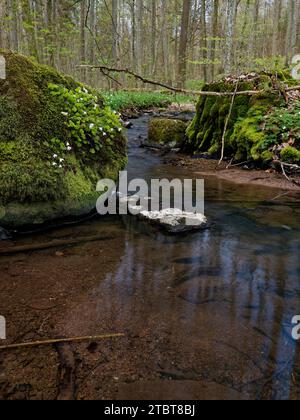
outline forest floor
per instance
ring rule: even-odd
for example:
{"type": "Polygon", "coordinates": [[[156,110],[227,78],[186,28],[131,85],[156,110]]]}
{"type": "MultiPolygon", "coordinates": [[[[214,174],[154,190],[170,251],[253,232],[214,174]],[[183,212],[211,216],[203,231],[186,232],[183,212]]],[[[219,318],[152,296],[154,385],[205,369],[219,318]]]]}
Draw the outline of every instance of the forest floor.
{"type": "MultiPolygon", "coordinates": [[[[206,177],[211,176],[220,179],[238,184],[244,185],[246,184],[295,191],[300,191],[300,186],[286,179],[284,175],[272,169],[267,170],[251,169],[244,165],[244,168],[235,166],[228,167],[228,162],[224,162],[218,165],[218,160],[201,158],[197,159],[192,157],[180,154],[166,159],[166,163],[189,169],[196,176],[204,176],[206,177]]],[[[291,179],[299,183],[300,183],[300,175],[296,176],[292,176],[291,179]]]]}

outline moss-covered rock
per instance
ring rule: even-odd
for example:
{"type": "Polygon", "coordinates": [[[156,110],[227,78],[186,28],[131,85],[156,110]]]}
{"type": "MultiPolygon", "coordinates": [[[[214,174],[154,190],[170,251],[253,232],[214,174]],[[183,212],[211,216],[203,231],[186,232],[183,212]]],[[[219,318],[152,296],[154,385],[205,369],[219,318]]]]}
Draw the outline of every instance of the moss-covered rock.
{"type": "MultiPolygon", "coordinates": [[[[280,95],[267,92],[263,94],[251,96],[243,95],[236,95],[225,135],[225,154],[239,160],[246,160],[250,159],[263,161],[267,158],[266,154],[262,155],[268,148],[265,135],[262,129],[262,124],[265,116],[271,107],[281,103],[280,95]]],[[[222,138],[226,120],[229,114],[232,100],[232,96],[201,96],[198,102],[196,115],[194,119],[187,129],[187,141],[184,148],[188,153],[208,153],[212,155],[220,155],[222,144],[222,138]]],[[[237,88],[237,92],[256,89],[258,90],[267,89],[271,86],[272,82],[269,76],[264,75],[247,82],[240,81],[237,88]]],[[[209,84],[204,87],[204,91],[225,92],[234,92],[236,88],[236,84],[228,81],[209,84]]]]}
{"type": "Polygon", "coordinates": [[[297,149],[291,146],[287,146],[281,150],[280,156],[282,161],[288,163],[292,164],[296,164],[300,162],[300,151],[297,149]]]}
{"type": "Polygon", "coordinates": [[[164,119],[156,118],[150,121],[149,127],[149,131],[148,138],[150,143],[153,143],[175,147],[181,146],[184,140],[187,127],[187,123],[180,120],[172,119],[164,119]]]}
{"type": "Polygon", "coordinates": [[[90,212],[95,206],[97,197],[96,188],[97,181],[103,177],[117,178],[118,171],[124,168],[127,160],[126,154],[126,141],[121,131],[121,126],[116,115],[106,108],[97,93],[48,67],[40,65],[24,56],[10,52],[0,51],[6,62],[6,79],[0,81],[0,225],[15,227],[30,224],[39,224],[59,217],[78,216],[90,212]],[[104,127],[95,127],[91,119],[103,122],[104,127]]]}

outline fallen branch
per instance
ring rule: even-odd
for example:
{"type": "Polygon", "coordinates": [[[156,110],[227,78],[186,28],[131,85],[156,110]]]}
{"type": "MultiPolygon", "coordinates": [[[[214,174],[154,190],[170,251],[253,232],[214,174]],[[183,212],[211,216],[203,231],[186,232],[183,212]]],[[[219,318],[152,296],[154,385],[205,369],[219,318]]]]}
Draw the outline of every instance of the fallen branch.
{"type": "Polygon", "coordinates": [[[281,162],[283,166],[288,168],[292,170],[299,171],[300,171],[300,166],[295,164],[290,164],[283,162],[281,162]]]}
{"type": "Polygon", "coordinates": [[[108,237],[98,236],[92,236],[90,237],[84,237],[70,240],[56,240],[49,242],[35,244],[7,247],[0,248],[0,255],[8,255],[26,252],[38,251],[43,250],[65,246],[70,246],[82,243],[101,241],[104,241],[112,238],[108,237]]]}
{"type": "Polygon", "coordinates": [[[251,160],[248,160],[246,161],[241,162],[234,164],[233,165],[231,160],[230,164],[225,168],[228,169],[236,167],[239,167],[245,165],[246,165],[252,162],[251,160]]]}
{"type": "Polygon", "coordinates": [[[119,333],[117,334],[106,334],[95,336],[75,337],[71,338],[59,339],[52,339],[43,341],[39,341],[24,343],[8,345],[4,346],[0,346],[0,351],[3,350],[10,350],[26,348],[35,347],[46,346],[55,344],[70,343],[78,342],[93,341],[98,341],[106,339],[118,338],[125,337],[125,334],[119,333]]]}
{"type": "Polygon", "coordinates": [[[257,95],[261,94],[265,92],[264,90],[254,90],[235,92],[220,92],[198,91],[188,90],[181,88],[176,88],[166,84],[148,79],[128,69],[115,68],[103,66],[87,65],[80,65],[79,67],[83,67],[91,69],[97,69],[103,74],[107,76],[107,73],[120,73],[127,74],[139,80],[145,84],[149,84],[161,87],[174,92],[179,93],[190,95],[199,96],[208,96],[221,97],[241,95],[246,96],[250,96],[257,95]]]}
{"type": "Polygon", "coordinates": [[[286,92],[297,91],[295,90],[300,90],[300,85],[292,87],[289,88],[286,88],[286,92]]]}
{"type": "Polygon", "coordinates": [[[291,183],[299,187],[300,185],[300,183],[296,181],[295,180],[290,178],[287,174],[285,170],[285,167],[289,167],[290,168],[295,166],[299,168],[300,169],[300,167],[297,166],[299,165],[292,165],[284,163],[279,161],[282,171],[283,174],[286,179],[291,183]]]}

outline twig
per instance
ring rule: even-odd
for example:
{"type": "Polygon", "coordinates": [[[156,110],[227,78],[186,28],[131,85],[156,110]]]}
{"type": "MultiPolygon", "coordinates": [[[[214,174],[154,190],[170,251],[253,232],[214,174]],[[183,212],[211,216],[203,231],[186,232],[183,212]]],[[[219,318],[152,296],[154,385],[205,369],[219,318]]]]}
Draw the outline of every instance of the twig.
{"type": "Polygon", "coordinates": [[[91,69],[96,69],[100,70],[103,75],[103,72],[111,73],[109,72],[116,73],[122,73],[127,74],[141,81],[146,84],[156,85],[171,91],[188,95],[203,96],[225,97],[227,96],[234,97],[237,95],[249,96],[258,95],[265,92],[265,90],[254,90],[235,92],[218,92],[202,91],[198,91],[188,90],[180,88],[176,88],[166,84],[148,79],[140,75],[135,73],[129,69],[125,68],[124,69],[120,68],[114,68],[101,65],[95,66],[97,65],[81,65],[77,67],[83,67],[91,69]]]}
{"type": "Polygon", "coordinates": [[[229,163],[226,167],[226,169],[229,169],[232,165],[232,161],[233,163],[234,158],[232,158],[229,163]]]}
{"type": "Polygon", "coordinates": [[[230,163],[227,168],[227,169],[235,167],[237,167],[248,164],[249,163],[251,163],[251,160],[247,160],[249,161],[240,162],[235,164],[230,163]]]}
{"type": "Polygon", "coordinates": [[[7,247],[0,248],[0,255],[8,255],[26,252],[37,251],[44,250],[52,248],[75,245],[80,243],[91,242],[102,241],[106,240],[111,239],[110,237],[96,236],[92,236],[90,237],[84,237],[70,240],[55,240],[50,242],[34,244],[17,246],[11,247],[5,248],[7,247]]]}
{"type": "Polygon", "coordinates": [[[281,166],[282,172],[286,179],[290,182],[295,185],[300,186],[300,184],[296,181],[290,178],[287,174],[284,168],[284,166],[286,166],[288,165],[288,167],[294,166],[293,165],[286,164],[282,162],[279,162],[281,166]]]}
{"type": "Polygon", "coordinates": [[[229,112],[226,119],[223,132],[222,141],[222,146],[221,157],[218,163],[218,166],[220,166],[223,161],[224,157],[225,149],[225,139],[228,126],[230,118],[231,118],[235,98],[237,93],[238,87],[238,83],[237,81],[235,89],[234,94],[232,97],[230,108],[229,112]]]}
{"type": "Polygon", "coordinates": [[[300,85],[296,86],[284,89],[286,90],[286,92],[297,91],[295,90],[300,90],[300,85]]]}
{"type": "Polygon", "coordinates": [[[274,201],[278,200],[278,199],[288,195],[291,194],[291,191],[287,191],[289,192],[285,192],[278,195],[271,199],[270,201],[274,201]]]}
{"type": "Polygon", "coordinates": [[[98,341],[106,339],[118,338],[125,337],[125,334],[121,333],[117,333],[119,334],[105,334],[97,336],[92,336],[78,337],[59,339],[51,339],[49,340],[32,342],[15,344],[3,346],[0,346],[0,350],[10,350],[24,348],[33,347],[46,346],[56,344],[69,343],[89,341],[98,341]]]}

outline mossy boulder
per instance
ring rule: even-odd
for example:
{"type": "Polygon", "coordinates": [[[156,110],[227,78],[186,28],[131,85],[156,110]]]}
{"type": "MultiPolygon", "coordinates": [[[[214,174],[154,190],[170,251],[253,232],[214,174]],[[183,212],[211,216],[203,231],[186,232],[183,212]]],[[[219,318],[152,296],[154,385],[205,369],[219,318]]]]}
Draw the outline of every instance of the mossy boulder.
{"type": "Polygon", "coordinates": [[[151,120],[149,126],[148,140],[151,143],[173,147],[178,147],[182,145],[184,140],[187,127],[187,123],[183,121],[175,119],[160,118],[156,118],[151,120]]]}
{"type": "Polygon", "coordinates": [[[292,164],[296,164],[300,163],[300,151],[294,147],[290,146],[287,146],[281,150],[280,156],[282,161],[288,163],[292,164]]]}
{"type": "MultiPolygon", "coordinates": [[[[252,90],[261,90],[265,89],[265,93],[251,96],[243,95],[238,95],[235,97],[225,136],[225,154],[239,161],[246,160],[259,160],[263,161],[271,156],[265,154],[268,148],[265,135],[262,128],[265,116],[272,107],[279,105],[282,101],[279,94],[271,92],[268,88],[272,86],[272,80],[270,76],[262,75],[248,81],[238,81],[237,92],[252,90]]],[[[196,115],[194,119],[187,129],[187,140],[184,147],[185,151],[195,154],[203,153],[207,153],[213,156],[219,157],[222,146],[222,138],[226,121],[230,112],[232,96],[201,96],[198,102],[196,115]]],[[[236,82],[224,81],[208,84],[204,87],[204,91],[219,92],[234,92],[236,88],[236,82]]]]}
{"type": "Polygon", "coordinates": [[[117,116],[104,106],[102,98],[91,89],[80,84],[49,67],[40,65],[25,56],[0,50],[0,55],[6,59],[6,79],[0,80],[0,225],[12,227],[44,223],[57,218],[79,216],[90,212],[95,206],[98,195],[96,191],[97,180],[105,177],[117,178],[118,173],[126,164],[127,146],[117,116]],[[94,127],[92,119],[103,122],[105,134],[102,127],[94,127]]]}

